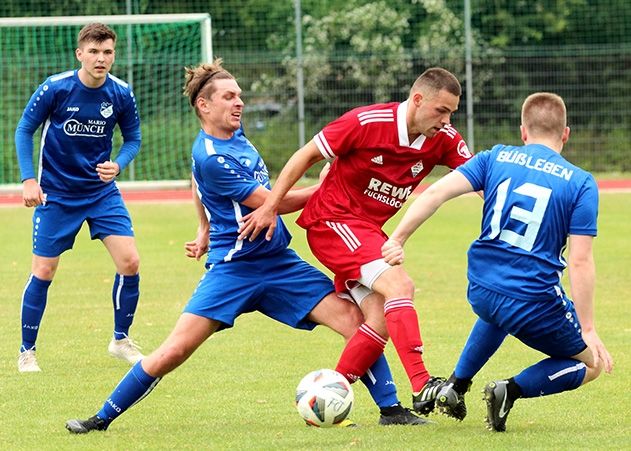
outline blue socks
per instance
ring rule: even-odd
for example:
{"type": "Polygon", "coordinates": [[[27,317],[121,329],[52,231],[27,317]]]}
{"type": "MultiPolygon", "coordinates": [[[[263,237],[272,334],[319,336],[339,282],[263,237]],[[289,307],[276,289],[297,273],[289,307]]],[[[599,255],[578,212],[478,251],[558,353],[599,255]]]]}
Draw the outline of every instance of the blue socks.
{"type": "Polygon", "coordinates": [[[136,363],[122,379],[96,415],[107,422],[108,424],[132,406],[141,400],[150,393],[160,380],[161,378],[152,377],[143,370],[141,361],[136,363]]]}
{"type": "Polygon", "coordinates": [[[22,342],[20,352],[32,349],[34,350],[40,324],[43,316],[47,301],[47,291],[52,281],[42,280],[31,274],[26,284],[22,298],[21,320],[22,328],[22,342]]]}
{"type": "Polygon", "coordinates": [[[586,372],[586,365],[578,360],[566,358],[547,358],[525,369],[513,379],[520,388],[522,392],[522,397],[529,398],[549,395],[578,388],[583,382],[586,372]]]}
{"type": "MultiPolygon", "coordinates": [[[[147,374],[142,367],[142,362],[137,362],[122,379],[97,413],[98,417],[110,423],[128,409],[148,395],[161,379],[147,374]]],[[[394,382],[385,356],[381,355],[365,376],[361,378],[367,387],[371,395],[379,407],[389,407],[398,403],[394,382]]]]}
{"type": "MultiPolygon", "coordinates": [[[[549,395],[578,388],[583,382],[586,372],[586,367],[584,363],[570,358],[547,358],[525,369],[518,375],[513,378],[515,382],[521,391],[521,397],[528,398],[549,395]]],[[[454,373],[455,378],[469,380],[473,378],[500,346],[507,334],[497,326],[478,319],[475,324],[467,341],[456,366],[454,373]]]]}
{"type": "MultiPolygon", "coordinates": [[[[20,352],[31,349],[35,349],[35,345],[40,325],[46,306],[48,289],[52,281],[42,280],[31,274],[26,284],[22,298],[21,320],[22,330],[22,341],[20,352]]],[[[127,276],[116,274],[112,292],[112,297],[114,309],[114,338],[118,340],[126,338],[133,321],[139,298],[139,275],[127,276]]]]}
{"type": "Polygon", "coordinates": [[[385,357],[382,353],[375,362],[368,370],[365,375],[361,377],[361,380],[367,388],[371,396],[379,408],[391,407],[399,403],[395,386],[389,366],[385,357]]]}
{"type": "Polygon", "coordinates": [[[455,377],[459,379],[472,379],[486,363],[501,345],[507,335],[508,334],[497,326],[478,319],[473,327],[458,361],[454,373],[455,377]]]}
{"type": "Polygon", "coordinates": [[[119,340],[127,337],[131,325],[132,325],[139,298],[139,275],[127,276],[116,274],[113,286],[112,294],[112,298],[114,309],[114,339],[119,340]]]}

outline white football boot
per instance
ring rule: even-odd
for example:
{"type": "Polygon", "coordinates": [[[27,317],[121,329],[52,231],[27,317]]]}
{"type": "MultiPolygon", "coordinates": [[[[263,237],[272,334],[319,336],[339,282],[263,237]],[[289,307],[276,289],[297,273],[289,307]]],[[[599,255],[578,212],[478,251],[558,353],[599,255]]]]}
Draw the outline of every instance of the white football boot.
{"type": "Polygon", "coordinates": [[[30,349],[20,353],[18,359],[18,372],[40,372],[41,370],[38,364],[36,359],[35,350],[30,349]]]}
{"type": "Polygon", "coordinates": [[[140,351],[140,347],[128,337],[127,337],[120,340],[112,339],[108,347],[109,354],[113,357],[126,361],[132,365],[136,363],[145,357],[140,351]]]}

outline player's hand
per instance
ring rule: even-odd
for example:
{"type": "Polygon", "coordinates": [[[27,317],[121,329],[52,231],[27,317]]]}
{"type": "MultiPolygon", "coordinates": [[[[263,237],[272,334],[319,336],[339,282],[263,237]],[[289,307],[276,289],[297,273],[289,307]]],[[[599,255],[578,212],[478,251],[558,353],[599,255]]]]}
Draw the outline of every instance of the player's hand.
{"type": "Polygon", "coordinates": [[[97,164],[96,170],[99,176],[100,180],[106,183],[110,182],[116,178],[120,171],[120,167],[119,167],[118,163],[111,161],[107,161],[102,163],[97,164]]]}
{"type": "Polygon", "coordinates": [[[402,245],[397,241],[392,239],[388,239],[382,247],[381,251],[385,261],[392,266],[399,265],[404,262],[404,251],[402,245]]]}
{"type": "Polygon", "coordinates": [[[265,237],[267,241],[271,240],[277,224],[277,215],[275,211],[264,204],[258,208],[242,218],[243,223],[239,229],[239,240],[243,240],[249,237],[249,241],[255,240],[260,233],[265,229],[267,229],[265,237]]]}
{"type": "Polygon", "coordinates": [[[613,361],[612,357],[606,348],[604,344],[594,329],[590,330],[592,331],[585,332],[585,330],[582,334],[583,339],[592,351],[596,360],[601,362],[604,369],[606,373],[611,373],[613,369],[613,361]]]}
{"type": "Polygon", "coordinates": [[[34,179],[26,179],[23,183],[23,202],[26,207],[34,207],[46,203],[46,194],[42,191],[41,187],[38,182],[34,179]]]}
{"type": "Polygon", "coordinates": [[[204,230],[198,229],[198,233],[196,239],[185,243],[185,255],[190,258],[195,258],[198,262],[202,256],[208,252],[209,248],[209,240],[208,231],[204,230]]]}

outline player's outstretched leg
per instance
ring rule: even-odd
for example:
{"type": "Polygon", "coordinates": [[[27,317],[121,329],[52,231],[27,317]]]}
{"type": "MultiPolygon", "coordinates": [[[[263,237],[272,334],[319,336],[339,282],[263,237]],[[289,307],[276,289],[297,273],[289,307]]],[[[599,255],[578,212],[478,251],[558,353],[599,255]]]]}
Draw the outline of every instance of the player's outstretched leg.
{"type": "Polygon", "coordinates": [[[440,413],[455,419],[461,421],[466,417],[467,411],[465,400],[465,394],[469,391],[472,382],[471,380],[457,379],[453,373],[442,388],[437,395],[436,405],[440,413]]]}
{"type": "Polygon", "coordinates": [[[106,430],[111,422],[123,413],[129,408],[137,403],[149,394],[161,379],[160,377],[154,377],[149,375],[143,368],[140,361],[130,369],[104,403],[101,409],[93,416],[85,420],[73,419],[66,421],[66,427],[71,433],[80,434],[87,433],[91,431],[102,431],[106,430]]]}
{"type": "Polygon", "coordinates": [[[438,394],[446,382],[446,379],[442,377],[430,377],[430,378],[425,385],[417,395],[413,395],[413,408],[418,414],[427,415],[433,411],[438,394]]]}

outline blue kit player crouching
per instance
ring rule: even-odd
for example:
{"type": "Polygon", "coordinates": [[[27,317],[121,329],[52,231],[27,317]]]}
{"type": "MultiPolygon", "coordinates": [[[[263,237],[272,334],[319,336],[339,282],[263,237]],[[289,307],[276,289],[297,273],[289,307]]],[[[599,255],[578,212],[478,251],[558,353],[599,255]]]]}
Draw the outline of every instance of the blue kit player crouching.
{"type": "Polygon", "coordinates": [[[404,257],[402,246],[412,233],[446,201],[464,193],[483,190],[485,195],[481,234],[468,251],[468,300],[478,317],[452,375],[437,395],[436,405],[442,413],[461,421],[466,415],[465,394],[469,389],[473,378],[496,351],[509,333],[528,346],[549,356],[513,377],[489,382],[484,389],[488,429],[505,432],[507,416],[517,399],[544,396],[575,389],[597,378],[603,369],[609,373],[613,367],[612,358],[596,332],[593,315],[595,275],[592,242],[597,230],[598,188],[592,175],[564,159],[560,154],[569,137],[565,104],[559,96],[551,93],[534,93],[523,102],[521,117],[521,136],[525,146],[498,145],[479,154],[434,184],[413,203],[382,250],[385,259],[391,264],[400,264],[404,257]],[[572,302],[561,285],[561,274],[567,265],[569,272],[572,302]],[[569,247],[567,261],[563,254],[567,243],[569,247]]]}
{"type": "Polygon", "coordinates": [[[37,336],[46,305],[48,289],[56,272],[61,254],[72,247],[76,236],[84,222],[88,223],[92,239],[101,239],[110,254],[116,267],[112,297],[114,308],[114,334],[108,348],[110,354],[132,364],[144,357],[128,336],[139,298],[139,258],[130,217],[114,180],[139,152],[141,141],[140,124],[134,95],[129,85],[109,73],[114,62],[116,33],[104,24],[92,23],[82,28],[78,36],[78,47],[75,52],[81,68],[51,76],[42,83],[31,97],[16,128],[15,137],[17,155],[23,184],[23,200],[26,207],[34,207],[33,221],[31,274],[23,291],[21,316],[22,341],[18,363],[19,372],[35,372],[40,370],[35,354],[37,336]],[[37,177],[33,167],[33,134],[43,123],[37,177]],[[111,161],[113,131],[117,123],[124,140],[115,161],[111,161]]]}
{"type": "MultiPolygon", "coordinates": [[[[241,99],[241,90],[234,77],[221,66],[221,59],[186,70],[185,92],[200,121],[201,129],[192,148],[194,198],[200,222],[196,239],[186,244],[187,255],[198,259],[208,251],[205,273],[168,338],[153,352],[134,366],[120,382],[96,414],[87,420],[68,420],[65,427],[74,434],[107,429],[111,422],[150,392],[162,377],[182,364],[211,335],[223,329],[232,327],[236,318],[244,313],[256,311],[294,328],[311,330],[318,324],[326,325],[348,340],[363,322],[363,317],[357,305],[337,297],[332,282],[321,272],[301,259],[288,245],[291,237],[282,220],[269,241],[262,235],[251,241],[237,239],[244,217],[262,204],[271,191],[267,168],[257,151],[244,135],[241,124],[244,103],[241,99]]],[[[380,424],[426,424],[424,420],[400,405],[387,361],[382,354],[362,379],[381,411],[380,424]]],[[[318,185],[290,191],[281,203],[280,212],[287,213],[301,209],[318,185]]]]}

